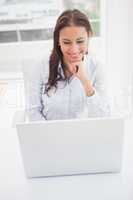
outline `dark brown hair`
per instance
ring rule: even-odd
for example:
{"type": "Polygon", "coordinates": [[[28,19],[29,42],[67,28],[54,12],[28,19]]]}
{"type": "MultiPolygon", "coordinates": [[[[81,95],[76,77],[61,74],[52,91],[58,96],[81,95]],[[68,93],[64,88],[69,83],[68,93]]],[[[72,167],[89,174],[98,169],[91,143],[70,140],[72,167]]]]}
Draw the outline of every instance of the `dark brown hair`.
{"type": "Polygon", "coordinates": [[[61,74],[58,69],[58,66],[60,62],[64,72],[64,67],[63,62],[62,53],[59,46],[59,38],[60,30],[66,27],[74,25],[77,26],[85,27],[86,30],[89,38],[92,34],[92,31],[90,23],[87,16],[83,13],[80,11],[76,9],[73,10],[67,10],[62,13],[57,20],[54,31],[54,41],[52,53],[51,52],[49,63],[49,76],[47,84],[46,82],[45,93],[49,94],[48,93],[48,91],[53,87],[57,88],[57,82],[60,80],[64,80],[61,74]]]}

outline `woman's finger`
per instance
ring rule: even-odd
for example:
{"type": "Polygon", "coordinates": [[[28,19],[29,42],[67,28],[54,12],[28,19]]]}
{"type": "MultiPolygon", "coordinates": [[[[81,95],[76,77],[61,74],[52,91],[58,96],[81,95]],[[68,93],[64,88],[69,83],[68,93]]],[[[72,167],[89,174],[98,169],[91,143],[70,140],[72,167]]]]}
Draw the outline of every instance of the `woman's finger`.
{"type": "Polygon", "coordinates": [[[80,66],[76,65],[76,73],[78,73],[79,67],[80,66]]]}

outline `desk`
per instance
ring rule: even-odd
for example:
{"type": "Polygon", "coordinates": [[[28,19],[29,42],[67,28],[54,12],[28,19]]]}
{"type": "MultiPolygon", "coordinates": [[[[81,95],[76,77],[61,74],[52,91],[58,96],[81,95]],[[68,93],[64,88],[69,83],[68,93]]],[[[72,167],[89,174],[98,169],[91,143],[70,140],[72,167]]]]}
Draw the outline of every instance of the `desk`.
{"type": "Polygon", "coordinates": [[[0,199],[3,200],[51,200],[55,199],[62,200],[82,200],[80,199],[89,200],[133,200],[133,132],[132,134],[133,126],[133,119],[127,119],[125,125],[125,135],[124,139],[123,160],[123,164],[121,173],[100,174],[80,175],[60,177],[41,178],[27,179],[25,175],[21,155],[19,147],[19,143],[16,131],[16,129],[8,127],[6,129],[4,126],[0,128],[0,184],[0,199]]]}

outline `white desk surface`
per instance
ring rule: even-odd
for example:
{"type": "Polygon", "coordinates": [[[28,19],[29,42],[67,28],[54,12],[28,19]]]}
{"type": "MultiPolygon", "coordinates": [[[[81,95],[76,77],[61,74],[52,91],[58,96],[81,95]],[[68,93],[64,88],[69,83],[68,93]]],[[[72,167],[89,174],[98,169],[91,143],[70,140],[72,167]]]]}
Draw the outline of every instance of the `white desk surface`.
{"type": "Polygon", "coordinates": [[[19,143],[15,128],[6,127],[0,125],[1,126],[0,131],[0,199],[3,200],[51,200],[55,199],[62,200],[82,200],[80,199],[89,200],[133,200],[133,132],[133,119],[126,120],[125,132],[123,158],[123,164],[121,173],[109,174],[102,174],[80,175],[60,177],[41,178],[27,179],[25,175],[22,161],[19,147],[19,143]]]}

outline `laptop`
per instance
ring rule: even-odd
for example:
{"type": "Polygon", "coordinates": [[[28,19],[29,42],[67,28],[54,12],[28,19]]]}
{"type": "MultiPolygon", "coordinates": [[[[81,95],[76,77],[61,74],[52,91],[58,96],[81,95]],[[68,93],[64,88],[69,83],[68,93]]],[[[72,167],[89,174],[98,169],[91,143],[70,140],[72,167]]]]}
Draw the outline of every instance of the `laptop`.
{"type": "Polygon", "coordinates": [[[30,178],[35,177],[43,177],[65,175],[84,174],[95,173],[116,172],[120,172],[121,168],[122,160],[122,152],[124,129],[124,119],[120,118],[90,118],[86,119],[59,120],[45,121],[27,122],[17,123],[16,125],[20,146],[22,156],[25,170],[26,176],[30,178]]]}

